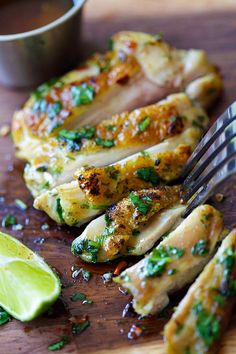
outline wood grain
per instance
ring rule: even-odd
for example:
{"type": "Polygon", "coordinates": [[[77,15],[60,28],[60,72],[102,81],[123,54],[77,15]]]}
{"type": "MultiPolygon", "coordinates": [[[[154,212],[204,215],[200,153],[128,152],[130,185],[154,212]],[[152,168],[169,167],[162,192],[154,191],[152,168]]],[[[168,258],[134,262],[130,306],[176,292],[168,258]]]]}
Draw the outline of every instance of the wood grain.
{"type": "MultiPolygon", "coordinates": [[[[11,140],[7,138],[0,138],[0,198],[0,219],[9,212],[17,216],[19,223],[26,224],[23,231],[14,232],[7,230],[21,240],[28,246],[42,255],[51,266],[55,267],[61,276],[63,287],[61,299],[69,306],[65,310],[60,301],[56,304],[56,311],[51,317],[45,315],[27,324],[23,324],[15,320],[2,327],[0,333],[0,354],[41,354],[48,353],[47,346],[60,338],[61,335],[67,334],[71,335],[71,342],[62,349],[59,353],[98,353],[102,354],[111,353],[117,354],[124,350],[129,354],[164,353],[162,338],[162,332],[166,319],[155,316],[140,320],[137,316],[121,318],[124,307],[130,300],[130,296],[122,294],[116,285],[111,283],[104,285],[101,276],[106,271],[115,268],[115,264],[91,267],[94,275],[88,283],[79,278],[71,279],[71,266],[83,264],[70,254],[70,243],[79,233],[78,229],[57,226],[42,213],[35,211],[32,206],[32,199],[23,182],[22,175],[23,163],[14,158],[14,151],[11,140]],[[72,316],[88,316],[92,325],[81,335],[72,337],[68,318],[72,316]],[[127,336],[129,329],[133,323],[141,323],[145,328],[143,335],[135,341],[128,341],[127,336]],[[77,302],[71,302],[70,295],[75,291],[83,292],[94,301],[94,305],[82,305],[77,302]],[[14,204],[15,198],[22,198],[30,207],[26,212],[20,211],[14,204]],[[48,231],[41,230],[41,226],[45,221],[51,226],[48,231]],[[45,241],[40,244],[41,237],[45,241]]],[[[143,0],[141,12],[139,0],[137,6],[139,10],[135,12],[135,2],[130,0],[126,2],[121,0],[119,10],[111,11],[113,2],[92,0],[87,9],[84,24],[85,44],[82,51],[84,56],[94,50],[105,50],[107,38],[116,31],[125,29],[146,31],[153,33],[162,31],[166,39],[179,48],[203,48],[208,52],[212,60],[220,67],[225,83],[225,90],[222,97],[211,112],[212,120],[220,113],[235,99],[236,85],[236,72],[235,68],[236,56],[236,5],[234,11],[220,11],[217,4],[217,11],[193,11],[188,15],[181,15],[181,10],[175,15],[168,15],[166,8],[164,17],[160,10],[165,5],[158,6],[158,1],[148,1],[147,14],[143,0]],[[103,11],[101,6],[104,6],[104,16],[102,16],[103,11]]],[[[0,124],[10,122],[13,111],[22,103],[28,95],[28,91],[17,91],[0,88],[0,124]]],[[[226,197],[222,203],[215,203],[223,213],[227,226],[236,225],[236,177],[227,181],[221,189],[226,197]]],[[[236,326],[233,317],[230,327],[221,345],[220,354],[233,354],[236,350],[236,326]]],[[[177,304],[184,292],[173,296],[172,304],[177,304]]]]}

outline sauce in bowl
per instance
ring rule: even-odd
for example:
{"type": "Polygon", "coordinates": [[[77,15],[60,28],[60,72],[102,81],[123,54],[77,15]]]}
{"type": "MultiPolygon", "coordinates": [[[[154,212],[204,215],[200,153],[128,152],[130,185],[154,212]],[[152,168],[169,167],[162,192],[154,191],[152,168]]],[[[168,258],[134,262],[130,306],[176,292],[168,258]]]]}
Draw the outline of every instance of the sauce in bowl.
{"type": "Polygon", "coordinates": [[[74,4],[74,0],[0,0],[0,35],[14,34],[19,33],[30,31],[35,29],[46,25],[52,22],[60,17],[68,11],[74,4]]]}

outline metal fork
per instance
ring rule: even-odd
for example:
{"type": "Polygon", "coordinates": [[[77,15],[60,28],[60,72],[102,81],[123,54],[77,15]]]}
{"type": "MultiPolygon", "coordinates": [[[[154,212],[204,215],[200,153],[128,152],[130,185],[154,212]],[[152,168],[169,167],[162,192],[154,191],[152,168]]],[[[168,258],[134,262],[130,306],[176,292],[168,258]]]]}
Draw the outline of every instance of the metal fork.
{"type": "Polygon", "coordinates": [[[227,108],[227,109],[216,121],[206,133],[190,157],[185,167],[182,172],[181,176],[184,180],[182,187],[182,200],[189,203],[182,217],[187,217],[194,208],[203,203],[212,195],[216,187],[224,180],[236,172],[236,101],[227,108]]]}

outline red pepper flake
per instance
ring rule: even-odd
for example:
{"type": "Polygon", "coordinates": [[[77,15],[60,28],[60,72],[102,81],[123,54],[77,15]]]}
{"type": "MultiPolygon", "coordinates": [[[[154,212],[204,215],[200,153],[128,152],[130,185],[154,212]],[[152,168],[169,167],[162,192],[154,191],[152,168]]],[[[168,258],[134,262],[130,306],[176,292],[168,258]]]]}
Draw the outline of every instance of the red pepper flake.
{"type": "Polygon", "coordinates": [[[116,276],[120,275],[120,274],[127,266],[127,262],[125,261],[120,261],[115,269],[113,274],[116,276]]]}
{"type": "Polygon", "coordinates": [[[127,336],[129,337],[127,338],[131,340],[136,339],[141,336],[141,335],[143,331],[143,329],[135,324],[134,323],[131,327],[129,332],[127,336]]]}

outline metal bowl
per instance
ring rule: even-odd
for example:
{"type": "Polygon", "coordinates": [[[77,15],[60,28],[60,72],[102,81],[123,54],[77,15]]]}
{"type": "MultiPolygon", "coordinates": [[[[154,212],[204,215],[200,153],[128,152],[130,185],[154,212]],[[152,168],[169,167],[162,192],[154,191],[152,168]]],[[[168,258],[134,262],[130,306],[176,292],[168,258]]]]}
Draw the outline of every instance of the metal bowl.
{"type": "Polygon", "coordinates": [[[8,35],[0,35],[0,83],[12,87],[27,87],[34,86],[52,77],[60,74],[72,66],[78,61],[78,57],[81,35],[81,24],[82,8],[86,0],[74,0],[74,5],[62,16],[56,20],[46,25],[34,30],[26,32],[8,35]]]}

